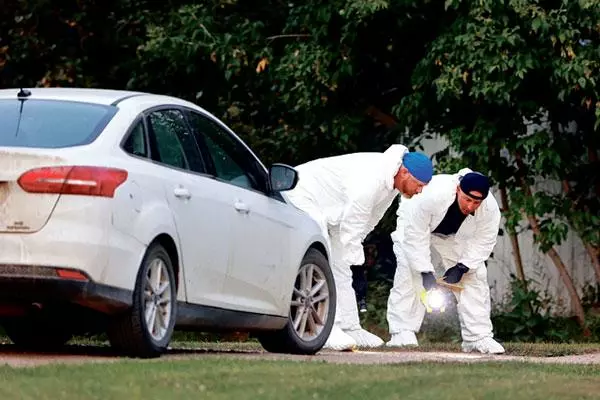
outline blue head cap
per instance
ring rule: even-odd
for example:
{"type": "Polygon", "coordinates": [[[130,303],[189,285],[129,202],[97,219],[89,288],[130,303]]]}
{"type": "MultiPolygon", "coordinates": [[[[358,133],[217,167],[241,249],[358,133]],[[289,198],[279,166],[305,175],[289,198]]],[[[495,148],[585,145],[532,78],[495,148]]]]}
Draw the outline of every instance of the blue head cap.
{"type": "Polygon", "coordinates": [[[421,182],[427,184],[431,180],[433,173],[433,166],[432,162],[429,157],[422,153],[418,152],[407,152],[404,156],[402,165],[409,171],[412,176],[421,182]]]}

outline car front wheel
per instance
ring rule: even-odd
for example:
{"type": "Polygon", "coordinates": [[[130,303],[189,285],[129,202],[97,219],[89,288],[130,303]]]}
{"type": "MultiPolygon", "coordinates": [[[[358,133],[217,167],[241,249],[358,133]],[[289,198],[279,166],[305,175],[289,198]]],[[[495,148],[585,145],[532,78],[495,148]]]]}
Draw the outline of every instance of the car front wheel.
{"type": "Polygon", "coordinates": [[[278,353],[286,353],[312,355],[319,351],[325,343],[331,331],[335,317],[336,295],[334,280],[328,261],[322,253],[315,249],[310,249],[304,257],[297,274],[293,290],[288,323],[281,331],[267,332],[258,335],[258,340],[267,351],[278,353]]]}
{"type": "Polygon", "coordinates": [[[132,356],[146,358],[160,356],[167,348],[173,332],[176,318],[177,307],[175,275],[171,259],[165,249],[159,244],[154,244],[149,247],[139,270],[133,297],[133,303],[131,309],[127,312],[114,318],[109,327],[108,334],[111,346],[132,356]]]}

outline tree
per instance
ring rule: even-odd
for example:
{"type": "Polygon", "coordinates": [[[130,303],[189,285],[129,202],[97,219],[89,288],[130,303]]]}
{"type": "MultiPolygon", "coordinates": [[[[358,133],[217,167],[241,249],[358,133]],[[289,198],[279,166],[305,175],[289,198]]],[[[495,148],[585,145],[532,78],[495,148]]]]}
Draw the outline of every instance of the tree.
{"type": "Polygon", "coordinates": [[[179,7],[186,2],[174,0],[159,2],[147,0],[67,0],[56,2],[45,0],[16,0],[11,2],[4,2],[0,10],[0,86],[5,87],[68,86],[114,88],[123,89],[139,65],[136,55],[137,48],[144,43],[148,21],[168,13],[170,9],[179,7]]]}
{"type": "Polygon", "coordinates": [[[313,0],[297,5],[274,0],[253,4],[234,1],[208,1],[201,5],[185,5],[153,20],[148,29],[148,41],[139,49],[142,73],[136,73],[129,86],[133,88],[156,88],[195,101],[221,116],[269,162],[280,161],[298,164],[309,159],[358,150],[379,150],[396,141],[395,122],[385,111],[411,89],[406,77],[424,51],[424,44],[435,35],[435,28],[424,29],[423,20],[436,17],[435,8],[428,0],[418,7],[408,0],[393,2],[382,0],[313,0]],[[160,67],[160,74],[153,73],[160,67]]]}

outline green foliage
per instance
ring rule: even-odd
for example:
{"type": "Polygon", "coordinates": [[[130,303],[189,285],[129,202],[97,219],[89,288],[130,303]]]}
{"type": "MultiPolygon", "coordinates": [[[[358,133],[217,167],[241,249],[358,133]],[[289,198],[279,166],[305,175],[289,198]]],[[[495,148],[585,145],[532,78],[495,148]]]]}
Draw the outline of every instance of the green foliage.
{"type": "Polygon", "coordinates": [[[0,13],[0,86],[5,87],[32,86],[70,86],[123,88],[135,62],[135,49],[141,42],[147,16],[170,5],[143,0],[67,1],[57,3],[44,0],[19,0],[4,3],[0,13]]]}
{"type": "Polygon", "coordinates": [[[174,10],[165,18],[159,18],[148,28],[148,41],[139,48],[142,73],[134,75],[128,85],[133,88],[160,87],[164,90],[201,103],[205,107],[219,113],[269,162],[277,160],[296,164],[311,158],[354,150],[365,116],[355,116],[340,109],[339,97],[344,95],[344,82],[353,79],[355,58],[349,53],[356,40],[356,24],[387,5],[382,1],[360,2],[309,3],[290,7],[273,1],[251,8],[237,2],[223,3],[215,2],[213,7],[189,5],[174,10]],[[190,93],[190,82],[196,82],[203,88],[195,93],[190,93]],[[167,65],[160,75],[152,73],[156,65],[167,65]],[[181,83],[173,88],[173,81],[181,83]]]}
{"type": "Polygon", "coordinates": [[[583,337],[576,321],[570,318],[552,316],[550,311],[552,304],[552,299],[544,297],[539,291],[531,288],[532,281],[528,280],[526,284],[512,276],[511,283],[511,291],[508,303],[499,307],[493,312],[492,319],[496,336],[502,340],[516,342],[559,342],[598,341],[598,330],[600,319],[592,314],[587,322],[592,329],[592,335],[588,337],[583,337]]]}
{"type": "Polygon", "coordinates": [[[594,312],[600,315],[600,283],[595,284],[587,284],[583,289],[582,301],[584,308],[588,311],[594,312]]]}
{"type": "MultiPolygon", "coordinates": [[[[597,22],[600,17],[600,2],[561,1],[553,3],[518,0],[503,2],[486,1],[482,2],[448,0],[446,5],[456,17],[430,45],[428,53],[419,63],[412,76],[415,92],[402,100],[395,110],[401,121],[416,130],[426,126],[449,138],[453,148],[461,152],[466,163],[492,175],[497,182],[508,187],[513,213],[525,212],[542,219],[542,230],[536,237],[543,251],[565,239],[567,223],[596,247],[600,244],[593,232],[599,232],[598,221],[593,220],[599,209],[597,186],[597,153],[599,149],[596,115],[599,107],[597,83],[600,76],[600,46],[597,22]],[[570,191],[552,192],[538,184],[532,196],[521,189],[539,179],[565,181],[571,186],[570,191]],[[577,196],[572,191],[578,185],[577,196]]],[[[522,217],[514,215],[508,217],[514,229],[522,217]]]]}

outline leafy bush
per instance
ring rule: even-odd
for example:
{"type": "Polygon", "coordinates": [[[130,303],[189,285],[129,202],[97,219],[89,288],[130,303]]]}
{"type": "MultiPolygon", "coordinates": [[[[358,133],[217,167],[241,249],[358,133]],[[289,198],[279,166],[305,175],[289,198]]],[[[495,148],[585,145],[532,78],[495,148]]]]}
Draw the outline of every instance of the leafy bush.
{"type": "Polygon", "coordinates": [[[509,302],[493,312],[492,319],[496,336],[504,341],[523,342],[574,342],[594,340],[598,340],[600,332],[600,317],[590,314],[586,320],[591,333],[591,336],[584,337],[581,329],[574,318],[555,316],[550,313],[551,299],[543,296],[539,291],[531,288],[531,281],[523,282],[511,275],[511,289],[509,302]]]}

